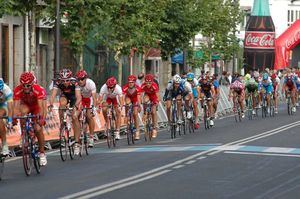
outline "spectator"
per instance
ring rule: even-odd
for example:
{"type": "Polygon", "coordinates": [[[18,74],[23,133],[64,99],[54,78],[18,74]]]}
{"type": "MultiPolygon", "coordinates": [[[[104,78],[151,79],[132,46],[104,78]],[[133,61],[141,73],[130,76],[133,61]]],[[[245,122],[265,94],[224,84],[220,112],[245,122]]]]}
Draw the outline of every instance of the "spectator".
{"type": "Polygon", "coordinates": [[[136,83],[139,87],[140,86],[143,84],[144,80],[144,73],[141,73],[138,75],[138,80],[137,78],[136,83]]]}
{"type": "Polygon", "coordinates": [[[229,83],[230,85],[232,82],[232,77],[230,73],[226,73],[228,74],[226,75],[229,83]]]}

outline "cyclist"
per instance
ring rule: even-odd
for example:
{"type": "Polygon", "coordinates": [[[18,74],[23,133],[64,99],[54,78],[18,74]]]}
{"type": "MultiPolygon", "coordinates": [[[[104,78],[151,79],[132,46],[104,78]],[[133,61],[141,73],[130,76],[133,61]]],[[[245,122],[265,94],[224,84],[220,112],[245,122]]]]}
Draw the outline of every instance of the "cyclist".
{"type": "Polygon", "coordinates": [[[274,101],[275,109],[274,113],[277,114],[278,114],[278,92],[280,81],[279,77],[275,74],[277,73],[273,73],[271,76],[271,80],[273,85],[273,93],[274,101]]]}
{"type": "Polygon", "coordinates": [[[285,92],[286,99],[289,92],[290,92],[291,95],[292,107],[293,105],[292,110],[294,112],[296,112],[296,106],[295,108],[296,102],[296,90],[297,90],[296,86],[296,82],[297,78],[291,72],[289,68],[287,68],[286,71],[287,72],[285,77],[284,78],[283,89],[285,92]]]}
{"type": "MultiPolygon", "coordinates": [[[[201,95],[201,99],[203,99],[205,96],[207,100],[207,103],[209,112],[210,122],[210,126],[214,126],[214,120],[213,122],[214,116],[213,104],[212,97],[215,96],[215,92],[213,84],[209,80],[209,76],[204,76],[202,80],[200,85],[201,95]]],[[[205,101],[201,100],[201,104],[203,108],[203,102],[205,101]]]]}
{"type": "Polygon", "coordinates": [[[218,78],[218,74],[214,74],[212,78],[213,85],[214,87],[215,95],[211,97],[213,97],[213,102],[214,114],[216,117],[216,114],[218,106],[218,102],[220,94],[220,87],[219,82],[217,78],[218,78]]]}
{"type": "Polygon", "coordinates": [[[94,107],[97,107],[96,87],[94,81],[89,78],[87,73],[85,70],[81,70],[77,72],[76,76],[80,89],[82,100],[81,104],[83,108],[91,108],[93,109],[88,109],[86,110],[86,114],[87,122],[89,126],[90,138],[89,136],[88,143],[89,147],[93,147],[94,145],[94,136],[95,122],[93,118],[95,114],[94,111],[95,113],[94,107]]]}
{"type": "Polygon", "coordinates": [[[123,99],[122,90],[121,86],[117,84],[117,80],[113,77],[109,77],[111,78],[108,78],[105,84],[101,87],[98,100],[98,101],[101,107],[102,105],[102,110],[103,116],[106,122],[106,128],[108,128],[108,124],[109,124],[107,116],[108,105],[112,105],[114,108],[116,115],[116,130],[114,133],[116,141],[120,139],[121,113],[121,110],[124,104],[123,99]]]}
{"type": "MultiPolygon", "coordinates": [[[[157,111],[156,111],[158,106],[160,97],[159,94],[159,90],[157,85],[154,81],[154,77],[152,74],[148,74],[146,75],[145,76],[145,81],[142,85],[141,88],[144,93],[143,99],[143,103],[146,103],[150,101],[152,104],[152,117],[153,125],[152,138],[156,138],[157,136],[157,130],[158,126],[157,117],[157,111]]],[[[144,108],[144,114],[143,118],[145,118],[145,114],[146,114],[145,110],[145,106],[144,108]]]]}
{"type": "MultiPolygon", "coordinates": [[[[134,140],[139,140],[140,138],[140,131],[138,117],[138,112],[142,111],[141,110],[140,104],[141,106],[141,87],[139,87],[136,83],[137,78],[136,77],[135,75],[129,75],[128,78],[128,83],[122,88],[125,100],[126,105],[132,104],[134,106],[133,109],[133,114],[134,124],[136,129],[135,136],[134,140]]],[[[127,116],[128,111],[128,107],[126,107],[125,111],[127,116]]],[[[129,119],[126,116],[125,120],[129,119]]],[[[126,125],[128,121],[125,121],[126,125]]]]}
{"type": "MultiPolygon", "coordinates": [[[[59,89],[60,91],[59,108],[61,109],[66,108],[69,104],[69,107],[74,108],[72,112],[72,121],[75,140],[74,151],[74,155],[79,155],[80,149],[79,139],[80,135],[80,126],[78,118],[79,113],[80,115],[81,101],[81,97],[80,88],[75,78],[74,79],[72,73],[73,72],[68,69],[62,69],[59,74],[59,78],[54,82],[52,91],[49,102],[49,110],[51,111],[56,96],[58,92],[59,89]]],[[[59,111],[60,119],[60,123],[62,124],[63,115],[63,111],[61,110],[59,111]]]]}
{"type": "MultiPolygon", "coordinates": [[[[13,95],[11,90],[8,85],[5,84],[2,78],[0,78],[0,117],[6,116],[7,114],[8,118],[8,128],[12,128],[12,123],[13,105],[13,95]]],[[[9,155],[9,151],[8,146],[6,140],[6,130],[5,125],[3,119],[0,119],[0,137],[2,141],[2,150],[1,154],[5,156],[8,155],[9,155]]]]}
{"type": "MultiPolygon", "coordinates": [[[[45,117],[44,117],[46,110],[44,106],[44,100],[46,96],[45,90],[39,85],[34,83],[35,77],[31,72],[23,72],[20,77],[20,84],[14,90],[13,94],[14,106],[14,111],[15,109],[14,115],[20,115],[24,116],[30,113],[39,117],[39,119],[34,120],[34,130],[38,140],[39,148],[39,162],[41,166],[45,166],[47,163],[47,161],[44,149],[45,141],[44,139],[43,128],[42,128],[45,124],[45,117]]],[[[21,128],[24,128],[24,121],[21,121],[21,128]]]]}
{"type": "MultiPolygon", "coordinates": [[[[261,96],[261,99],[263,99],[263,95],[265,92],[266,96],[267,106],[271,105],[270,104],[270,96],[273,92],[273,84],[270,77],[269,77],[268,73],[264,73],[262,77],[261,86],[259,89],[259,92],[261,96]]],[[[269,113],[269,109],[267,109],[268,114],[269,113]]]]}
{"type": "Polygon", "coordinates": [[[193,103],[193,109],[195,117],[195,129],[198,129],[200,127],[198,115],[199,113],[197,103],[198,105],[198,100],[200,96],[200,89],[199,84],[197,80],[194,75],[194,73],[188,73],[187,76],[187,80],[190,84],[192,88],[193,98],[194,98],[193,103]]]}
{"type": "Polygon", "coordinates": [[[241,108],[241,115],[243,119],[245,117],[244,110],[244,106],[245,90],[245,86],[242,82],[241,80],[241,76],[237,73],[234,75],[236,76],[235,80],[230,86],[229,96],[229,100],[233,97],[234,106],[233,108],[234,112],[236,108],[235,100],[236,102],[236,98],[238,98],[238,102],[241,108]]]}
{"type": "Polygon", "coordinates": [[[258,88],[258,84],[255,80],[254,78],[249,78],[251,79],[246,78],[246,77],[245,75],[245,79],[249,79],[245,81],[246,100],[251,94],[252,100],[252,114],[255,115],[256,115],[256,110],[255,112],[256,105],[256,101],[255,99],[257,95],[258,88]]]}
{"type": "Polygon", "coordinates": [[[172,80],[169,81],[164,95],[163,100],[166,101],[166,111],[168,119],[169,124],[171,120],[171,104],[172,104],[171,100],[175,98],[177,102],[177,109],[178,115],[179,117],[177,122],[178,124],[182,124],[183,123],[182,112],[182,108],[181,110],[182,104],[182,98],[185,102],[185,107],[188,112],[187,113],[187,117],[190,118],[192,117],[192,113],[189,110],[189,104],[194,102],[193,101],[193,94],[191,84],[184,80],[177,74],[173,76],[172,80]]]}

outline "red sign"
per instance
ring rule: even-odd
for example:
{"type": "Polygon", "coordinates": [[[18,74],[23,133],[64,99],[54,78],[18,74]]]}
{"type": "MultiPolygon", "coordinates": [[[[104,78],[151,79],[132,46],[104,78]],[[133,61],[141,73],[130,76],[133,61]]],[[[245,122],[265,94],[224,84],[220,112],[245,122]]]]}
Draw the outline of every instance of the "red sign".
{"type": "Polygon", "coordinates": [[[274,49],[275,47],[275,32],[261,32],[247,31],[245,34],[245,39],[244,44],[245,48],[260,49],[274,49]]]}
{"type": "Polygon", "coordinates": [[[287,38],[286,43],[286,48],[289,50],[293,48],[294,48],[295,45],[298,41],[299,43],[300,37],[300,31],[296,31],[298,32],[294,33],[294,35],[290,35],[290,36],[291,37],[287,38]]]}

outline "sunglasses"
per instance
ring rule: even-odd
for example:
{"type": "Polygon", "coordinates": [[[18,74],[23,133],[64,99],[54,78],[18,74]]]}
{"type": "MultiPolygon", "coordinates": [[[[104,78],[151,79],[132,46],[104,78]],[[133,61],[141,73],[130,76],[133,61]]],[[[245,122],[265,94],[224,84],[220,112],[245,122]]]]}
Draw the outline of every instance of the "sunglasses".
{"type": "Polygon", "coordinates": [[[84,81],[86,79],[84,78],[81,78],[77,80],[81,81],[84,81]]]}
{"type": "Polygon", "coordinates": [[[25,88],[29,88],[33,85],[31,84],[23,84],[23,87],[25,88]]]}
{"type": "Polygon", "coordinates": [[[60,80],[64,83],[67,83],[71,81],[69,80],[60,80]]]}
{"type": "Polygon", "coordinates": [[[116,87],[108,87],[108,89],[112,90],[116,87]]]}

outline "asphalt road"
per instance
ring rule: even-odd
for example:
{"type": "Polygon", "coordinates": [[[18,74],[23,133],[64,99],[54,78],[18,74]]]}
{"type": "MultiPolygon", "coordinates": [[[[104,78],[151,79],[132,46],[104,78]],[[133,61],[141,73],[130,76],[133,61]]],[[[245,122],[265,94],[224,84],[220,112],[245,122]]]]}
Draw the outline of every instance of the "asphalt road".
{"type": "Polygon", "coordinates": [[[258,198],[286,198],[300,198],[300,112],[292,116],[287,115],[285,108],[281,106],[280,113],[273,118],[257,118],[251,121],[246,119],[240,123],[236,123],[233,117],[222,118],[215,121],[215,127],[207,131],[202,127],[193,134],[189,134],[170,140],[170,134],[165,130],[160,131],[158,137],[148,145],[142,140],[133,146],[128,146],[125,139],[119,141],[116,148],[112,150],[107,149],[106,143],[102,140],[90,151],[91,155],[62,162],[57,151],[48,152],[48,166],[42,169],[41,175],[34,173],[27,178],[23,172],[22,159],[18,158],[11,158],[6,161],[3,179],[0,183],[0,198],[20,198],[25,199],[44,198],[99,198],[103,199],[160,198],[166,199],[187,198],[229,198],[258,198]]]}

